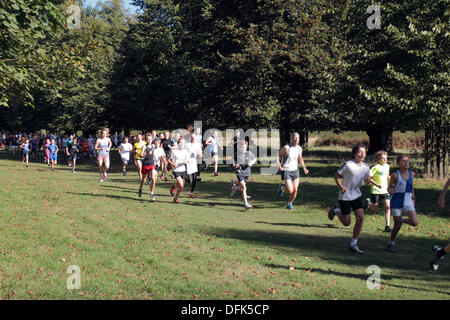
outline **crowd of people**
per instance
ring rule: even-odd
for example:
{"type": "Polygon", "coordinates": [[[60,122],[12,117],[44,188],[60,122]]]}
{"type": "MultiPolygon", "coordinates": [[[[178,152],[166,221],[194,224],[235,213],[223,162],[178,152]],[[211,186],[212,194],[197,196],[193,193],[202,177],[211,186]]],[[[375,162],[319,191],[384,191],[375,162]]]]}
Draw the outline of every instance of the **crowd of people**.
{"type": "MultiPolygon", "coordinates": [[[[217,130],[204,140],[199,128],[193,129],[185,137],[167,130],[159,134],[154,130],[145,134],[128,137],[117,133],[110,135],[109,129],[103,128],[99,138],[91,135],[87,137],[77,137],[73,134],[63,136],[53,133],[47,135],[39,134],[13,133],[1,132],[0,142],[6,151],[10,151],[15,155],[21,152],[23,161],[28,168],[30,154],[33,160],[41,156],[53,172],[58,160],[58,153],[65,155],[72,172],[76,173],[77,159],[84,158],[97,161],[101,184],[107,179],[110,166],[110,152],[114,147],[120,156],[124,177],[129,169],[129,163],[134,163],[138,170],[139,178],[138,197],[142,197],[143,187],[146,182],[150,185],[150,201],[156,201],[154,192],[159,171],[160,179],[167,182],[169,175],[176,181],[170,185],[170,192],[174,203],[179,203],[179,198],[186,182],[190,184],[189,198],[193,198],[197,182],[201,181],[202,164],[205,159],[205,168],[214,163],[214,176],[218,176],[218,151],[220,147],[217,130]]],[[[409,156],[399,155],[397,159],[398,170],[390,174],[390,168],[387,162],[387,151],[376,152],[376,165],[372,167],[365,163],[367,148],[365,144],[359,143],[352,148],[352,158],[336,171],[334,178],[339,191],[338,200],[328,212],[328,218],[332,221],[336,215],[344,227],[351,224],[351,211],[353,210],[356,220],[349,246],[351,252],[364,254],[357,244],[362,228],[366,210],[377,210],[380,204],[384,205],[386,225],[384,231],[392,234],[385,250],[395,252],[395,241],[402,225],[406,223],[412,226],[419,225],[415,205],[414,183],[415,173],[410,169],[409,156]],[[371,196],[367,199],[362,198],[361,188],[363,181],[371,187],[371,196]],[[390,227],[390,215],[393,215],[394,227],[390,227]]],[[[287,210],[295,210],[293,204],[298,194],[300,173],[299,168],[300,163],[306,176],[309,172],[302,157],[302,148],[299,143],[300,137],[298,133],[292,133],[290,142],[281,148],[276,158],[276,162],[281,173],[281,181],[278,192],[281,199],[288,194],[287,210]]],[[[239,190],[246,210],[254,208],[248,201],[247,184],[251,175],[251,167],[257,162],[257,158],[249,149],[249,140],[241,138],[237,130],[231,144],[233,148],[233,159],[231,167],[236,171],[236,178],[231,180],[230,198],[239,190]]],[[[436,271],[439,263],[449,250],[449,245],[445,247],[434,246],[431,267],[436,271]]],[[[445,207],[445,194],[450,184],[450,178],[442,191],[439,201],[439,207],[445,207]]]]}

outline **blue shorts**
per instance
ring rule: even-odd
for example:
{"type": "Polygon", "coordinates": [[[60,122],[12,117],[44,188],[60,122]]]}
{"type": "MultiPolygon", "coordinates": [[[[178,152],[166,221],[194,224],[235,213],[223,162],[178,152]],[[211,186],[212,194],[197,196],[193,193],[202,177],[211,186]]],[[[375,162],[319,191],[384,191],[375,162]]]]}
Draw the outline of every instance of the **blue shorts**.
{"type": "Polygon", "coordinates": [[[50,154],[50,160],[55,161],[57,161],[57,157],[58,158],[57,154],[50,154]]]}

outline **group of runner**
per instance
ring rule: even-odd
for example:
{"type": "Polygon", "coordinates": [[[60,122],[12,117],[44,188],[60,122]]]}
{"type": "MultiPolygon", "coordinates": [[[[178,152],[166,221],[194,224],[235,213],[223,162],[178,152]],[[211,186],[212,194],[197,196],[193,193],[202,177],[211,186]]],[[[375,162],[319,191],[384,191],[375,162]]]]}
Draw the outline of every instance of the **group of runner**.
{"type": "MultiPolygon", "coordinates": [[[[379,202],[384,204],[386,225],[384,231],[391,234],[386,250],[394,253],[397,235],[404,223],[414,226],[419,225],[415,206],[415,197],[413,183],[416,174],[410,170],[409,156],[401,155],[397,157],[398,170],[390,175],[390,168],[387,162],[387,151],[378,151],[375,157],[377,164],[371,168],[365,161],[368,147],[360,142],[352,148],[352,158],[335,172],[334,179],[339,190],[338,200],[328,212],[328,218],[332,221],[336,215],[344,227],[351,224],[351,210],[354,211],[356,221],[353,230],[353,234],[349,244],[349,251],[364,254],[357,244],[363,226],[364,214],[367,209],[378,210],[379,202]],[[360,189],[363,181],[372,188],[370,199],[364,200],[360,189]],[[390,227],[390,215],[393,215],[394,227],[390,227]]],[[[142,190],[147,178],[150,186],[150,201],[156,201],[154,192],[159,169],[161,171],[161,180],[168,181],[168,174],[171,170],[175,181],[169,189],[175,203],[179,203],[179,197],[187,181],[191,185],[189,197],[193,199],[197,182],[201,180],[200,176],[203,157],[203,146],[210,150],[209,164],[214,163],[214,176],[218,176],[218,152],[219,144],[218,133],[214,132],[202,145],[203,138],[198,127],[185,138],[178,134],[172,135],[168,130],[158,136],[155,130],[144,135],[138,134],[130,144],[128,137],[124,137],[117,149],[122,161],[123,176],[127,174],[128,166],[133,156],[139,175],[138,197],[142,197],[142,190]]],[[[279,196],[289,195],[286,209],[295,210],[293,205],[298,193],[300,172],[299,167],[300,163],[306,176],[309,172],[302,157],[302,149],[299,143],[300,137],[298,133],[293,133],[290,142],[281,148],[276,158],[282,181],[279,187],[279,196]]],[[[248,148],[248,140],[239,138],[238,130],[233,140],[234,153],[232,166],[236,173],[236,178],[232,179],[230,197],[240,190],[246,211],[254,207],[248,203],[247,184],[251,175],[251,167],[257,162],[257,158],[248,148]]],[[[105,128],[101,132],[101,138],[94,140],[91,136],[88,143],[96,153],[101,183],[108,178],[107,172],[110,167],[110,160],[109,156],[113,143],[109,137],[109,130],[105,128]]],[[[75,173],[79,142],[76,137],[70,136],[64,149],[75,173]]],[[[43,146],[46,151],[46,157],[53,170],[57,160],[58,147],[54,138],[47,138],[43,146]]],[[[444,247],[434,246],[431,266],[435,270],[449,249],[448,245],[444,247]]],[[[23,151],[28,167],[28,154],[33,147],[28,137],[25,137],[20,146],[23,151]]],[[[439,200],[439,206],[443,207],[445,203],[445,194],[450,184],[449,178],[439,200]]]]}

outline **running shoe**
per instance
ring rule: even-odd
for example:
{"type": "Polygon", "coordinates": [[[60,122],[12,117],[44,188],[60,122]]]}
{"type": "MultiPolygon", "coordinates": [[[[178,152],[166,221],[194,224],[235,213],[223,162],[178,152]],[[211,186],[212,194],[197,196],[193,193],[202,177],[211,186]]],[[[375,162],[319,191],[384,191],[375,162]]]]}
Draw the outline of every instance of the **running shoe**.
{"type": "Polygon", "coordinates": [[[151,194],[151,197],[150,195],[151,199],[152,202],[156,201],[156,199],[154,195],[155,194],[151,194]]]}
{"type": "Polygon", "coordinates": [[[100,180],[100,183],[103,183],[104,181],[104,179],[102,177],[100,180]]]}
{"type": "Polygon", "coordinates": [[[166,177],[164,177],[164,181],[167,182],[168,180],[168,178],[166,177]]]}
{"type": "Polygon", "coordinates": [[[126,171],[123,171],[123,176],[126,176],[126,171]]]}
{"type": "Polygon", "coordinates": [[[349,251],[361,254],[365,253],[355,244],[354,246],[349,246],[349,251]]]}
{"type": "Polygon", "coordinates": [[[388,226],[386,226],[383,232],[390,232],[393,230],[388,226]]]}
{"type": "Polygon", "coordinates": [[[395,248],[393,244],[392,243],[388,243],[386,249],[386,251],[391,252],[395,252],[395,248]]]}
{"type": "Polygon", "coordinates": [[[141,197],[142,195],[142,189],[139,189],[138,192],[138,196],[141,197]]]}
{"type": "Polygon", "coordinates": [[[233,197],[238,187],[235,183],[233,186],[232,184],[230,195],[230,197],[233,197]]]}
{"type": "Polygon", "coordinates": [[[336,202],[328,212],[328,216],[329,220],[333,220],[336,214],[337,214],[341,211],[340,210],[336,202]]]}
{"type": "Polygon", "coordinates": [[[197,179],[197,182],[200,182],[202,180],[199,176],[197,179]]]}
{"type": "Polygon", "coordinates": [[[295,210],[295,209],[292,204],[288,204],[286,208],[291,210],[295,210]]]}
{"type": "Polygon", "coordinates": [[[215,171],[214,176],[218,176],[220,175],[216,172],[215,171]]]}
{"type": "Polygon", "coordinates": [[[253,206],[249,204],[245,204],[245,208],[246,210],[253,209],[253,206]]]}
{"type": "Polygon", "coordinates": [[[74,170],[72,170],[72,173],[75,174],[77,172],[74,170]]]}
{"type": "Polygon", "coordinates": [[[105,171],[104,176],[105,179],[109,177],[108,176],[106,172],[105,171]]]}
{"type": "Polygon", "coordinates": [[[161,174],[160,179],[163,180],[164,178],[163,174],[162,176],[161,174]]]}
{"type": "Polygon", "coordinates": [[[438,245],[434,245],[432,249],[432,258],[430,264],[432,270],[437,271],[440,263],[444,258],[444,256],[438,257],[437,252],[440,248],[441,249],[438,245]]]}
{"type": "Polygon", "coordinates": [[[279,189],[279,196],[281,199],[284,195],[284,189],[285,185],[284,184],[280,184],[279,189]]]}
{"type": "Polygon", "coordinates": [[[189,198],[195,198],[194,194],[193,193],[189,193],[189,198]]]}
{"type": "Polygon", "coordinates": [[[173,202],[177,204],[179,203],[178,199],[176,198],[174,198],[173,202]]]}
{"type": "Polygon", "coordinates": [[[172,184],[170,191],[171,196],[174,196],[175,195],[175,191],[174,184],[172,184]]]}

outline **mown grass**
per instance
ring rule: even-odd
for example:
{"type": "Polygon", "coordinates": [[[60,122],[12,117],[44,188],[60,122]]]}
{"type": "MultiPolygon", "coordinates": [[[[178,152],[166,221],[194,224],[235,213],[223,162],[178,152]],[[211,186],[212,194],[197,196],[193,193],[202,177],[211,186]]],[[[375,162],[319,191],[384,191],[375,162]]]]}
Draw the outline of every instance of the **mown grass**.
{"type": "MultiPolygon", "coordinates": [[[[169,194],[169,183],[158,182],[156,193],[157,202],[150,203],[148,188],[140,199],[137,195],[137,173],[134,165],[126,178],[121,174],[118,159],[114,159],[109,180],[99,185],[97,168],[83,163],[74,175],[63,161],[53,173],[43,163],[32,163],[29,168],[0,152],[0,202],[0,297],[4,299],[448,299],[450,294],[449,263],[445,260],[437,273],[429,270],[430,249],[434,243],[447,243],[449,230],[448,209],[437,210],[436,202],[443,184],[439,181],[416,179],[416,192],[419,226],[415,228],[404,226],[397,241],[398,252],[390,253],[383,251],[389,236],[382,232],[384,221],[382,210],[377,214],[367,214],[359,243],[365,254],[360,256],[350,253],[347,248],[352,230],[326,218],[326,211],[338,194],[331,175],[347,156],[349,150],[319,150],[304,154],[311,174],[301,178],[300,194],[295,203],[297,210],[292,212],[285,209],[286,199],[280,200],[276,194],[280,176],[261,176],[255,167],[249,183],[249,193],[255,209],[245,212],[239,196],[229,199],[229,181],[234,175],[223,165],[220,177],[213,177],[211,171],[202,174],[203,181],[198,184],[196,199],[188,199],[186,190],[178,204],[174,204],[169,194]],[[76,264],[81,268],[81,290],[66,289],[67,267],[76,264]],[[371,264],[381,267],[382,290],[369,290],[365,282],[370,275],[366,270],[371,264]]],[[[363,187],[364,196],[368,196],[368,187],[363,187]]]]}

